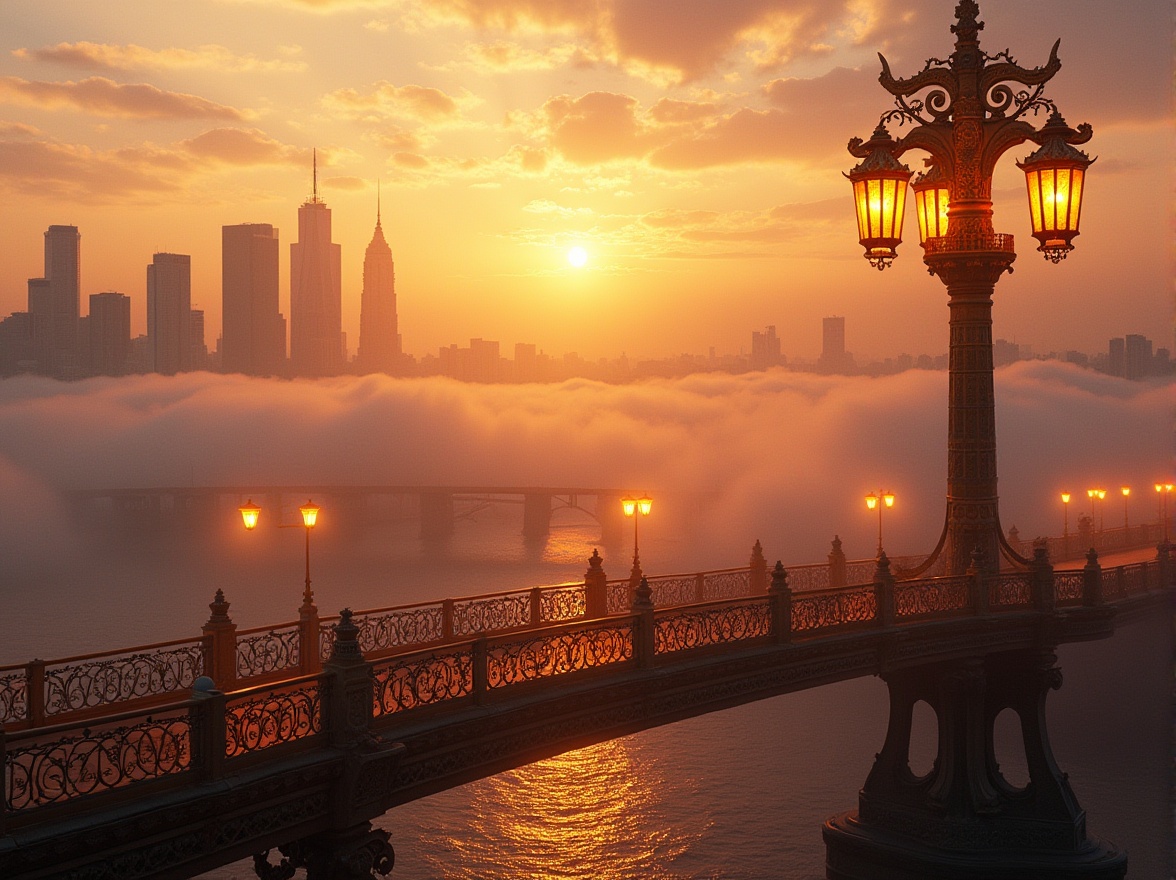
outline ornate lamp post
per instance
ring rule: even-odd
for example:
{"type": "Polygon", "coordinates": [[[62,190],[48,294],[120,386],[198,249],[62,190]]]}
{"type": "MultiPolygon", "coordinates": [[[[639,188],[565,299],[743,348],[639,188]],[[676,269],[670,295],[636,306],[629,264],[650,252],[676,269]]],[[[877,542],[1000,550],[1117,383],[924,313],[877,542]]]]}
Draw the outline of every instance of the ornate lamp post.
{"type": "Polygon", "coordinates": [[[643,494],[641,498],[635,499],[628,496],[622,498],[621,502],[624,515],[633,518],[634,524],[634,553],[630,581],[630,585],[634,590],[640,583],[642,575],[639,561],[638,538],[638,525],[641,517],[649,515],[651,511],[652,499],[643,494]]]}
{"type": "Polygon", "coordinates": [[[1123,498],[1124,508],[1124,521],[1125,543],[1126,541],[1126,533],[1129,529],[1128,500],[1131,493],[1131,487],[1127,486],[1122,486],[1120,490],[1123,498]]]}
{"type": "Polygon", "coordinates": [[[873,492],[865,496],[865,500],[867,508],[872,511],[877,509],[878,513],[878,541],[877,556],[880,557],[883,553],[882,526],[882,513],[884,508],[893,508],[895,501],[895,495],[889,492],[879,492],[875,493],[873,492]]]}
{"type": "Polygon", "coordinates": [[[913,183],[925,264],[947,287],[950,315],[948,486],[944,532],[935,554],[907,575],[921,574],[943,553],[948,574],[965,574],[977,549],[986,572],[998,571],[1000,552],[1014,562],[1027,563],[1003,538],[998,512],[991,320],[993,290],[999,277],[1011,268],[1016,256],[1011,235],[993,231],[991,190],[994,166],[1004,152],[1028,141],[1040,147],[1018,164],[1026,175],[1033,232],[1045,257],[1055,263],[1066,257],[1078,232],[1086,169],[1094,161],[1074,147],[1092,138],[1090,125],[1069,128],[1053,103],[1042,97],[1043,87],[1060,69],[1056,42],[1046,65],[1028,70],[1017,65],[1007,51],[992,56],[980,50],[978,35],[983,26],[976,1],[963,0],[956,6],[955,50],[948,60],[930,59],[921,72],[907,79],[895,79],[883,56],[880,82],[895,98],[896,108],[883,115],[870,140],[851,139],[848,151],[862,161],[847,175],[852,182],[861,244],[870,263],[882,270],[892,262],[901,239],[902,212],[911,171],[898,161],[909,149],[926,151],[928,170],[913,183]],[[896,141],[885,127],[892,122],[913,127],[896,141]],[[1037,129],[1025,116],[1048,110],[1049,122],[1037,129]]]}
{"type": "MultiPolygon", "coordinates": [[[[318,613],[314,604],[310,573],[310,533],[316,524],[320,508],[308,499],[307,503],[299,508],[306,534],[305,551],[305,584],[302,605],[299,612],[305,617],[312,613],[318,613]]],[[[246,503],[238,508],[241,515],[245,529],[251,531],[255,528],[259,520],[261,509],[249,499],[246,503]]],[[[279,524],[279,528],[299,527],[297,524],[279,524]]]]}
{"type": "Polygon", "coordinates": [[[1158,498],[1158,503],[1163,533],[1163,541],[1166,545],[1169,541],[1168,508],[1168,496],[1176,486],[1170,483],[1158,483],[1154,485],[1158,498]]]}
{"type": "Polygon", "coordinates": [[[1061,500],[1063,504],[1064,516],[1063,545],[1063,558],[1068,558],[1068,542],[1069,538],[1068,531],[1068,508],[1071,498],[1071,493],[1067,492],[1061,492],[1061,500]]]}

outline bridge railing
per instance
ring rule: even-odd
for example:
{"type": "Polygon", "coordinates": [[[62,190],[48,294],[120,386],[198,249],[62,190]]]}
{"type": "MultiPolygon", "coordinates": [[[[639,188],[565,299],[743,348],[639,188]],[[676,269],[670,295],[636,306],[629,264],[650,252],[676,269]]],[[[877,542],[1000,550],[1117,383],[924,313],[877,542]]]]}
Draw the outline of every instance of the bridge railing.
{"type": "Polygon", "coordinates": [[[621,671],[670,667],[708,651],[810,642],[833,635],[913,627],[965,617],[1022,612],[1053,613],[1058,606],[1119,604],[1172,587],[1172,567],[1165,553],[1158,560],[1103,570],[1093,553],[1082,571],[1055,572],[1043,561],[1024,572],[933,578],[896,582],[885,561],[876,566],[872,583],[835,589],[792,591],[788,572],[778,565],[766,594],[657,607],[650,584],[643,584],[630,611],[613,616],[544,623],[539,626],[369,659],[360,651],[360,629],[346,610],[335,628],[334,654],[321,673],[226,693],[205,689],[185,700],[40,728],[7,733],[0,725],[0,761],[4,765],[0,833],[35,823],[44,815],[70,816],[99,802],[110,805],[154,791],[212,780],[271,759],[325,747],[347,734],[392,727],[406,717],[492,702],[621,671]],[[367,714],[354,712],[367,701],[367,714]]]}
{"type": "MultiPolygon", "coordinates": [[[[319,618],[315,609],[301,620],[237,631],[228,616],[228,604],[219,591],[203,636],[75,657],[0,667],[0,723],[12,730],[160,704],[184,695],[199,675],[209,675],[223,691],[231,691],[319,671],[333,649],[335,616],[319,618]]],[[[599,556],[594,556],[583,581],[364,610],[354,614],[364,655],[374,659],[400,652],[419,650],[480,636],[491,636],[541,627],[548,624],[627,613],[632,604],[632,581],[605,578],[599,556]]],[[[655,606],[683,605],[763,594],[767,589],[767,567],[757,543],[749,566],[648,578],[655,606]]],[[[836,538],[827,563],[800,565],[788,570],[790,588],[799,593],[813,593],[872,581],[876,560],[845,560],[836,538]]],[[[1012,582],[993,585],[989,604],[995,608],[1026,604],[1025,589],[1012,582]]],[[[947,599],[904,588],[898,593],[902,601],[934,609],[947,599]]],[[[819,621],[826,612],[822,606],[849,602],[846,596],[815,598],[805,611],[819,621]]],[[[1078,595],[1078,584],[1059,573],[1062,604],[1078,595]]],[[[916,564],[919,557],[894,559],[897,567],[916,564]]]]}

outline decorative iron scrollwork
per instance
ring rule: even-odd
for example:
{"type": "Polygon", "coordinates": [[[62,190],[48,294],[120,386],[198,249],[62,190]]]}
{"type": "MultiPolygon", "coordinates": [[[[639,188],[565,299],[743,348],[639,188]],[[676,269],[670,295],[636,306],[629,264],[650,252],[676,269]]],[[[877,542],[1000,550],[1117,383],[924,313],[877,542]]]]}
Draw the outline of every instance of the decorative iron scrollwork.
{"type": "Polygon", "coordinates": [[[596,626],[591,628],[564,630],[529,639],[491,646],[487,656],[487,684],[492,688],[547,678],[575,671],[599,667],[625,661],[632,657],[632,633],[627,627],[607,626],[596,626]]]}
{"type": "Polygon", "coordinates": [[[1032,594],[1031,587],[1027,575],[1014,573],[998,575],[989,584],[989,603],[992,608],[1022,607],[1032,605],[1032,594]]]}
{"type": "Polygon", "coordinates": [[[25,719],[28,712],[28,684],[26,671],[22,669],[0,675],[0,724],[5,724],[25,719]]]}
{"type": "Polygon", "coordinates": [[[698,609],[657,616],[655,626],[655,649],[658,654],[767,637],[771,634],[771,617],[768,601],[758,600],[698,609]]]}
{"type": "Polygon", "coordinates": [[[97,729],[85,728],[76,734],[49,741],[8,747],[4,799],[8,810],[26,810],[118,788],[132,783],[183,772],[189,768],[191,759],[190,717],[186,713],[157,718],[150,716],[135,724],[97,729]]]}
{"type": "Polygon", "coordinates": [[[576,586],[544,589],[540,594],[540,619],[544,622],[560,622],[584,617],[585,611],[585,599],[584,586],[581,584],[576,586]]]}
{"type": "Polygon", "coordinates": [[[529,625],[531,620],[529,593],[496,596],[488,598],[468,600],[455,600],[453,604],[453,633],[457,636],[468,636],[523,627],[529,625]]]}
{"type": "Polygon", "coordinates": [[[375,716],[380,716],[470,695],[473,691],[473,667],[472,654],[468,646],[459,650],[407,656],[376,664],[374,668],[374,688],[375,716]]]}
{"type": "Polygon", "coordinates": [[[236,648],[236,669],[238,679],[243,680],[283,670],[300,667],[300,632],[296,624],[285,627],[251,635],[243,635],[238,637],[236,648]]]}
{"type": "Polygon", "coordinates": [[[200,641],[153,651],[47,667],[45,673],[45,714],[53,715],[152,696],[164,695],[189,688],[204,671],[203,647],[200,641]]]}
{"type": "Polygon", "coordinates": [[[829,591],[806,595],[794,595],[792,603],[792,613],[791,628],[793,632],[806,632],[818,629],[872,621],[877,617],[877,604],[875,590],[871,586],[829,591]]]}
{"type": "Polygon", "coordinates": [[[317,684],[303,684],[297,689],[272,691],[251,699],[240,701],[232,700],[226,705],[225,720],[225,757],[234,757],[302,739],[320,732],[322,728],[321,697],[317,684]]]}

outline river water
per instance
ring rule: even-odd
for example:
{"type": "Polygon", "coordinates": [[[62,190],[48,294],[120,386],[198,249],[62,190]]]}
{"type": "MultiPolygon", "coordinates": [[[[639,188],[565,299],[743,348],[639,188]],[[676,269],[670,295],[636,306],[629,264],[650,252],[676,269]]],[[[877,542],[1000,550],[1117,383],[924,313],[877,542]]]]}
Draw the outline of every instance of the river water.
{"type": "MultiPolygon", "coordinates": [[[[823,878],[824,852],[819,828],[826,817],[852,807],[885,733],[886,695],[882,681],[869,677],[753,703],[571,752],[399,807],[377,821],[391,833],[398,860],[392,876],[404,880],[565,880],[823,878]]],[[[245,533],[228,528],[207,536],[147,535],[117,542],[91,540],[64,552],[56,564],[24,568],[16,560],[3,590],[7,610],[0,664],[194,635],[207,614],[204,607],[218,586],[224,589],[241,628],[293,619],[302,588],[302,534],[294,530],[245,533]]],[[[1112,639],[1059,648],[1065,686],[1049,697],[1048,714],[1055,753],[1088,815],[1089,831],[1129,850],[1131,880],[1166,880],[1172,876],[1173,620],[1160,612],[1121,626],[1112,639]]],[[[523,547],[516,515],[488,511],[460,524],[448,548],[423,550],[410,523],[399,523],[345,541],[325,512],[312,551],[316,597],[324,615],[346,605],[357,609],[580,579],[600,532],[593,523],[558,518],[546,545],[523,547]]],[[[654,534],[642,542],[642,559],[649,574],[746,565],[748,548],[710,548],[705,541],[654,534]]],[[[1013,782],[1025,771],[1010,729],[1000,719],[998,758],[1013,782]]],[[[928,767],[933,757],[934,724],[917,715],[913,766],[928,767]]],[[[243,880],[254,876],[250,862],[240,862],[203,875],[208,880],[243,880]]],[[[602,548],[610,577],[625,576],[630,548],[602,548]]]]}

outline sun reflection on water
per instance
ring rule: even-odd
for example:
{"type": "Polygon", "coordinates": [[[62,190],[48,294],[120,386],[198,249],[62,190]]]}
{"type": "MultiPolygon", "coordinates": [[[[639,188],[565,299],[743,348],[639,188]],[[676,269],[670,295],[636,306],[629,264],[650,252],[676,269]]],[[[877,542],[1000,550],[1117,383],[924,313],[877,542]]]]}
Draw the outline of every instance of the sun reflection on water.
{"type": "Polygon", "coordinates": [[[626,880],[636,877],[673,880],[691,875],[674,871],[673,863],[705,832],[705,819],[690,829],[666,820],[659,797],[665,786],[638,756],[639,747],[629,737],[570,752],[470,784],[449,794],[463,794],[462,802],[451,803],[446,820],[433,829],[420,829],[432,844],[423,856],[431,877],[459,880],[514,877],[559,880],[626,880]]]}

